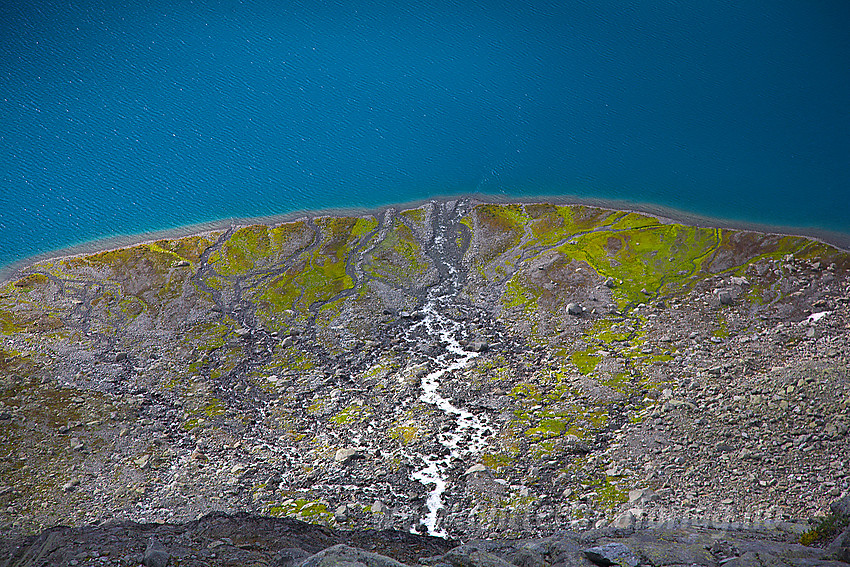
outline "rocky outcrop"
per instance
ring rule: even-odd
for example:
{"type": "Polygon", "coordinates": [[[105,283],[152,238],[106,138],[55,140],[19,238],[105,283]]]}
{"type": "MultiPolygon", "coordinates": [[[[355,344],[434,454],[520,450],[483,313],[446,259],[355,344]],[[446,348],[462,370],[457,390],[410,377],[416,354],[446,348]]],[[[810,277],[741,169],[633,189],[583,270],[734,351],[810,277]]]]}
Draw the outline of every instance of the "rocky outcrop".
{"type": "Polygon", "coordinates": [[[14,538],[0,537],[0,567],[27,567],[61,565],[144,565],[148,567],[172,565],[204,566],[247,565],[276,565],[280,567],[323,567],[336,566],[397,567],[423,565],[435,567],[548,567],[552,566],[599,567],[622,566],[672,567],[680,565],[714,567],[734,565],[789,567],[839,567],[845,560],[835,555],[835,547],[807,547],[796,543],[793,536],[779,527],[690,527],[673,523],[666,527],[638,530],[602,529],[578,533],[562,532],[536,539],[473,541],[460,545],[453,541],[389,530],[337,531],[288,519],[263,518],[240,514],[233,516],[218,513],[182,525],[117,522],[79,528],[55,527],[37,536],[14,538]]]}

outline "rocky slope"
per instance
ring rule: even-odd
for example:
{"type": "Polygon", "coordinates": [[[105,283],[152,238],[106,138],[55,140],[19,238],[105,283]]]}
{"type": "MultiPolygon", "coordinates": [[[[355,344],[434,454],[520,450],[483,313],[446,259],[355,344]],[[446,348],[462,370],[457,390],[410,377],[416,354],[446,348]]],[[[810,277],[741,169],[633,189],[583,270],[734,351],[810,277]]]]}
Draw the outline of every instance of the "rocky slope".
{"type": "Polygon", "coordinates": [[[682,226],[642,215],[581,206],[497,205],[460,200],[349,218],[306,218],[275,226],[248,226],[88,255],[41,262],[25,269],[0,290],[0,524],[22,536],[55,525],[81,526],[109,521],[186,522],[216,512],[287,516],[335,528],[393,528],[455,538],[548,536],[558,530],[662,525],[670,520],[805,531],[804,521],[850,489],[849,254],[806,238],[682,226]]]}

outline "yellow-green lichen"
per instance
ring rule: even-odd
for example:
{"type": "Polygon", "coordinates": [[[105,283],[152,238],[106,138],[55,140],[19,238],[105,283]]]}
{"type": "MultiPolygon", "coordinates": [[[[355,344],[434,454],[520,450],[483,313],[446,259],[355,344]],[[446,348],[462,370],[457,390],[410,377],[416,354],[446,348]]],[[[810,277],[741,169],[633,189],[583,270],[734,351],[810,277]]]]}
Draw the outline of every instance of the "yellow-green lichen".
{"type": "Polygon", "coordinates": [[[335,415],[330,418],[331,422],[337,425],[345,425],[362,422],[372,414],[367,407],[357,404],[351,404],[335,415]]]}
{"type": "Polygon", "coordinates": [[[267,510],[268,515],[279,517],[285,516],[294,518],[308,523],[324,525],[330,527],[336,526],[336,521],[332,513],[328,511],[328,503],[323,500],[310,500],[303,498],[285,500],[281,503],[270,505],[267,510]]]}

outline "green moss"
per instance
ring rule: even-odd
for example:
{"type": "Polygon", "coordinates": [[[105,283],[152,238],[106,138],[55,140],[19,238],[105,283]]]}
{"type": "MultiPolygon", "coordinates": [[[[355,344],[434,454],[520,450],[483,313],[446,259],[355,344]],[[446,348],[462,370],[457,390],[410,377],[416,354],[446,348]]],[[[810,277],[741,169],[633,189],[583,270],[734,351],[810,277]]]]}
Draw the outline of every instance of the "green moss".
{"type": "Polygon", "coordinates": [[[532,234],[538,244],[546,246],[552,245],[572,234],[572,210],[567,207],[558,207],[547,204],[526,205],[526,212],[532,221],[530,225],[532,234]]]}
{"type": "Polygon", "coordinates": [[[214,398],[204,407],[203,411],[206,416],[210,418],[220,416],[225,414],[225,408],[224,404],[219,400],[214,398]]]}
{"type": "Polygon", "coordinates": [[[359,237],[365,235],[375,230],[378,224],[376,219],[373,217],[367,217],[365,218],[358,218],[354,226],[351,231],[351,235],[359,237]]]}
{"type": "Polygon", "coordinates": [[[420,223],[424,222],[425,218],[425,214],[424,209],[418,208],[416,209],[409,209],[403,211],[399,214],[405,217],[416,223],[420,223]]]}
{"type": "Polygon", "coordinates": [[[616,486],[612,481],[616,479],[612,477],[606,476],[591,484],[591,489],[596,492],[598,502],[605,508],[610,510],[618,506],[623,503],[628,501],[627,491],[616,486]]]}
{"type": "Polygon", "coordinates": [[[558,419],[542,419],[536,427],[529,429],[525,432],[528,436],[537,438],[544,437],[561,436],[567,429],[568,425],[565,421],[558,419]]]}
{"type": "Polygon", "coordinates": [[[5,311],[0,311],[0,334],[7,335],[12,335],[23,331],[27,328],[19,324],[18,320],[13,313],[5,311]]]}
{"type": "Polygon", "coordinates": [[[245,273],[253,269],[257,260],[269,255],[271,247],[271,241],[268,227],[264,225],[254,225],[237,229],[221,247],[220,251],[210,256],[210,261],[219,273],[226,275],[245,273]]]}
{"type": "Polygon", "coordinates": [[[12,284],[17,289],[27,293],[38,287],[45,285],[49,283],[49,279],[45,274],[33,273],[35,274],[30,274],[19,279],[12,284]]]}
{"type": "Polygon", "coordinates": [[[317,302],[327,301],[342,291],[353,287],[353,281],[345,271],[345,261],[328,262],[324,261],[293,267],[283,275],[278,277],[269,284],[258,298],[269,311],[278,312],[290,309],[299,309],[303,313],[307,313],[310,306],[317,302]]]}
{"type": "Polygon", "coordinates": [[[602,358],[599,354],[595,354],[595,350],[587,350],[585,351],[577,351],[572,353],[571,360],[582,374],[590,374],[595,370],[602,358]]]}
{"type": "Polygon", "coordinates": [[[800,544],[807,546],[811,546],[830,541],[834,537],[850,524],[850,518],[840,515],[831,513],[817,522],[811,529],[803,534],[800,538],[800,544]]]}
{"type": "Polygon", "coordinates": [[[627,394],[633,393],[634,387],[631,382],[631,377],[627,372],[614,373],[611,377],[602,380],[600,383],[616,391],[627,394]]]}
{"type": "Polygon", "coordinates": [[[172,253],[178,258],[185,260],[193,264],[197,263],[205,250],[212,244],[210,238],[217,239],[218,232],[208,236],[191,236],[175,240],[163,240],[156,243],[159,247],[172,253]]]}
{"type": "Polygon", "coordinates": [[[313,354],[308,352],[302,351],[293,346],[278,350],[276,354],[275,362],[280,365],[280,369],[296,373],[304,372],[313,368],[317,365],[317,360],[313,354]]]}
{"type": "Polygon", "coordinates": [[[506,283],[505,290],[502,297],[502,303],[507,308],[515,308],[520,307],[526,312],[536,310],[538,306],[538,301],[542,292],[534,286],[530,284],[527,277],[522,273],[517,273],[506,283]]]}
{"type": "Polygon", "coordinates": [[[612,277],[620,283],[611,293],[619,302],[621,307],[646,301],[645,288],[652,295],[681,290],[683,285],[702,269],[702,262],[717,247],[719,240],[719,231],[678,225],[660,225],[652,222],[638,223],[635,218],[626,223],[622,219],[617,223],[629,226],[616,231],[601,230],[577,236],[572,244],[563,245],[558,249],[568,256],[587,263],[603,277],[612,277]]]}
{"type": "Polygon", "coordinates": [[[406,284],[419,283],[431,266],[430,260],[426,257],[421,245],[409,227],[399,220],[395,219],[392,230],[388,231],[385,236],[371,251],[364,266],[364,270],[371,276],[398,284],[406,284]]]}
{"type": "Polygon", "coordinates": [[[327,502],[320,500],[310,500],[302,498],[288,500],[282,503],[270,505],[267,511],[269,515],[278,517],[285,516],[294,518],[309,523],[318,524],[332,527],[337,524],[332,513],[327,510],[327,502]]]}
{"type": "Polygon", "coordinates": [[[337,425],[344,425],[361,422],[368,418],[371,413],[365,406],[355,404],[351,404],[337,414],[330,418],[331,422],[337,425]]]}
{"type": "Polygon", "coordinates": [[[222,322],[206,322],[200,323],[191,329],[190,335],[197,346],[201,346],[204,350],[211,351],[218,349],[224,346],[228,338],[233,331],[231,326],[223,323],[222,322]]]}
{"type": "Polygon", "coordinates": [[[390,438],[401,444],[403,446],[413,443],[418,437],[419,430],[416,426],[408,425],[400,425],[393,427],[390,431],[390,438]]]}
{"type": "Polygon", "coordinates": [[[276,226],[270,229],[269,234],[274,249],[280,249],[291,240],[295,238],[301,240],[305,240],[302,245],[306,245],[306,236],[312,233],[304,221],[293,221],[295,222],[284,223],[276,226]]]}
{"type": "Polygon", "coordinates": [[[535,384],[522,382],[514,386],[508,395],[516,399],[523,400],[530,400],[536,402],[541,402],[542,397],[538,388],[535,384]]]}
{"type": "Polygon", "coordinates": [[[611,224],[611,229],[616,230],[629,230],[656,227],[660,226],[658,219],[638,213],[632,212],[617,212],[612,215],[615,219],[611,224]]]}
{"type": "Polygon", "coordinates": [[[204,424],[206,420],[202,418],[192,417],[183,422],[182,426],[185,431],[190,431],[204,424]]]}

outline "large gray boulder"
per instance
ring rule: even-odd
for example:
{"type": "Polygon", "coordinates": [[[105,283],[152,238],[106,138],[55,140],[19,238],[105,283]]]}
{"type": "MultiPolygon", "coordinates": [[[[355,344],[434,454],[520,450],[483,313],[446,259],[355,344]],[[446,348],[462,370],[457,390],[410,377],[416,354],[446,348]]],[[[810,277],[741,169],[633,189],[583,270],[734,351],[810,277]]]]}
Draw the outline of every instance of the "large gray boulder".
{"type": "Polygon", "coordinates": [[[299,566],[304,567],[407,567],[406,565],[391,558],[348,546],[344,544],[338,544],[314,554],[303,561],[299,566]]]}
{"type": "Polygon", "coordinates": [[[850,518],[850,491],[842,497],[836,500],[830,504],[830,509],[832,513],[846,518],[850,518]]]}
{"type": "Polygon", "coordinates": [[[455,567],[515,567],[513,564],[488,551],[486,551],[484,547],[473,544],[468,544],[457,547],[445,554],[442,558],[442,562],[446,563],[455,567]]]}
{"type": "Polygon", "coordinates": [[[170,559],[170,554],[160,542],[155,538],[151,538],[144,554],[143,563],[146,567],[166,567],[170,559]]]}
{"type": "Polygon", "coordinates": [[[621,543],[609,543],[604,545],[594,547],[584,550],[584,555],[592,562],[602,567],[616,566],[629,567],[636,567],[640,564],[640,560],[632,551],[629,547],[621,543]]]}

